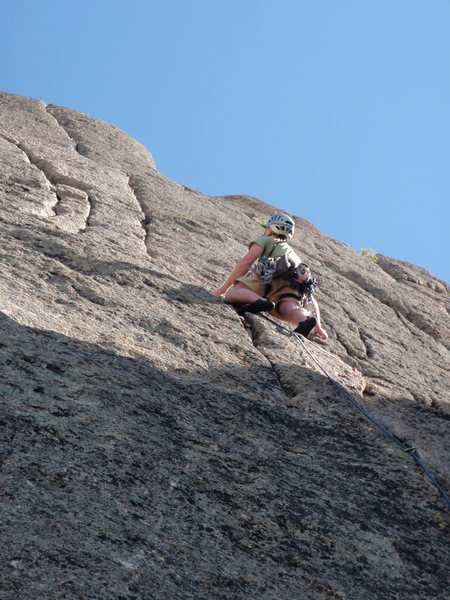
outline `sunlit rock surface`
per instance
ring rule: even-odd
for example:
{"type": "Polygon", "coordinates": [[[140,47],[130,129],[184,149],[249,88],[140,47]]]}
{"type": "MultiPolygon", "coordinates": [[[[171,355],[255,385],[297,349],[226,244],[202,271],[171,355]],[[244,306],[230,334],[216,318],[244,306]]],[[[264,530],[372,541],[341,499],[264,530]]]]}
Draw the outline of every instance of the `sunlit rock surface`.
{"type": "MultiPolygon", "coordinates": [[[[260,316],[243,319],[208,293],[221,282],[261,229],[256,221],[268,217],[276,208],[248,196],[210,197],[167,179],[157,171],[149,152],[122,131],[78,112],[9,94],[0,94],[0,489],[1,545],[0,597],[7,599],[66,598],[110,598],[425,599],[448,597],[448,511],[446,502],[412,458],[369,422],[335,388],[298,342],[260,316]]],[[[337,380],[384,426],[418,454],[443,487],[448,490],[449,345],[448,286],[419,267],[381,256],[376,265],[296,216],[297,232],[292,244],[320,280],[317,296],[330,338],[326,344],[308,340],[306,346],[330,377],[337,380]]]]}

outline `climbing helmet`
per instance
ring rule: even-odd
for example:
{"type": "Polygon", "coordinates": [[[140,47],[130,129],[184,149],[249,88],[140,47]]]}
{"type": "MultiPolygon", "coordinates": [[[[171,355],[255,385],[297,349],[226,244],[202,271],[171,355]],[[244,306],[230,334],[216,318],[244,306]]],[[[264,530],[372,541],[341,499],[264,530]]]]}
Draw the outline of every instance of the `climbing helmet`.
{"type": "Polygon", "coordinates": [[[269,227],[275,234],[283,236],[287,239],[291,239],[294,233],[294,227],[295,229],[294,221],[286,214],[282,213],[278,213],[271,216],[267,222],[266,227],[269,227]]]}

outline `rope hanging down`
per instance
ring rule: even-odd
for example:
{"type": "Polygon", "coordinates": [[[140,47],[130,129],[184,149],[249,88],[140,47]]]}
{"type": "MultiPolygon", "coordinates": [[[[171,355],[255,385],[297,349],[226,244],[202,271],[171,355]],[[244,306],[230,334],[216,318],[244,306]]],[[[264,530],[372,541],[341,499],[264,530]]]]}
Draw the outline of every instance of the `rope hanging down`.
{"type": "Polygon", "coordinates": [[[305,352],[313,361],[326,377],[333,386],[351,403],[353,407],[357,410],[375,426],[379,430],[383,433],[399,446],[414,459],[445,500],[449,509],[450,507],[450,500],[445,491],[425,465],[421,459],[416,453],[414,447],[409,447],[405,444],[391,432],[382,425],[353,398],[342,385],[331,377],[322,366],[307,347],[303,337],[281,325],[267,316],[259,313],[260,316],[284,331],[294,338],[301,344],[302,348],[305,352]]]}

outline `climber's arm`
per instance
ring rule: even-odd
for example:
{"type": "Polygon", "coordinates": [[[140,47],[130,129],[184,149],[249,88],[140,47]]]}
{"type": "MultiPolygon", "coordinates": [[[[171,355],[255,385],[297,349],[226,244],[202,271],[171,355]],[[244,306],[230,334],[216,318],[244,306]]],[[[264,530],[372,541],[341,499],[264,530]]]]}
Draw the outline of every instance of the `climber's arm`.
{"type": "Polygon", "coordinates": [[[224,283],[218,288],[212,291],[212,294],[217,297],[223,296],[230,287],[235,283],[236,279],[246,274],[252,265],[260,256],[262,249],[257,243],[253,243],[245,256],[240,259],[224,283]]]}

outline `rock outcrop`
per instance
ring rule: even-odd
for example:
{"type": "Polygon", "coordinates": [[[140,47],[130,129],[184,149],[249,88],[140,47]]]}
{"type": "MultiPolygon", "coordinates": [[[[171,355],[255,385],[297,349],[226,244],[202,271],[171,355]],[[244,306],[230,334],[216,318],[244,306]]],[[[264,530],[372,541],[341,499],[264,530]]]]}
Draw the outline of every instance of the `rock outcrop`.
{"type": "MultiPolygon", "coordinates": [[[[261,232],[256,220],[268,217],[275,208],[249,196],[210,197],[169,180],[157,171],[149,152],[123,132],[75,111],[8,94],[0,94],[0,281],[0,474],[1,551],[0,596],[5,599],[114,598],[421,599],[444,598],[450,595],[446,577],[448,518],[447,503],[411,458],[354,409],[292,337],[261,317],[242,318],[208,292],[224,279],[253,237],[261,232]]],[[[317,294],[329,342],[305,342],[329,375],[339,381],[380,423],[417,452],[445,489],[448,481],[449,353],[448,285],[418,267],[383,256],[374,264],[297,216],[293,246],[320,280],[317,294]]]]}

